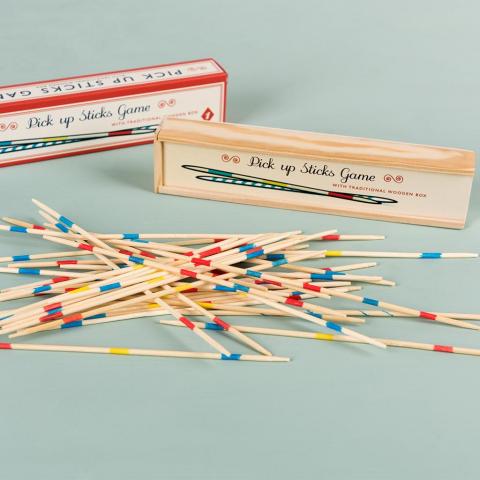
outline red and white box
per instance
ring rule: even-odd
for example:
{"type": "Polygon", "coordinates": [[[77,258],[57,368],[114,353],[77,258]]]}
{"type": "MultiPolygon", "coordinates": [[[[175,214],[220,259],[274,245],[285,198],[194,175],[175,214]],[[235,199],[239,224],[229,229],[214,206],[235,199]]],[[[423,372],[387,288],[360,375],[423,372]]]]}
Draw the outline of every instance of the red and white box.
{"type": "Polygon", "coordinates": [[[8,166],[149,143],[153,141],[156,128],[164,116],[212,121],[225,121],[227,73],[213,58],[199,60],[66,78],[0,87],[0,166],[8,166]]]}

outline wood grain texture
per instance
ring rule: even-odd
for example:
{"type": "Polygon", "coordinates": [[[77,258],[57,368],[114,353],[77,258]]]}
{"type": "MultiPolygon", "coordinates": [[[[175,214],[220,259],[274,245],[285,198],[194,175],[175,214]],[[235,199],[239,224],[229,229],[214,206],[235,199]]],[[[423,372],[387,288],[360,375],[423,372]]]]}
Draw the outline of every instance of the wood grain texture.
{"type": "Polygon", "coordinates": [[[166,118],[156,132],[156,142],[171,142],[219,148],[229,148],[241,151],[251,151],[307,159],[319,159],[345,161],[364,165],[387,166],[417,171],[423,171],[473,176],[475,168],[475,152],[462,149],[412,144],[381,140],[260,127],[246,125],[166,118]]]}
{"type": "Polygon", "coordinates": [[[387,221],[401,223],[431,226],[458,229],[462,229],[465,223],[465,219],[461,220],[457,219],[426,217],[401,214],[401,215],[376,214],[360,212],[337,208],[326,208],[304,204],[299,201],[294,203],[288,202],[272,201],[265,197],[261,200],[257,197],[250,197],[243,195],[239,197],[197,189],[167,186],[157,183],[155,191],[158,193],[167,194],[233,203],[238,203],[259,206],[311,212],[360,218],[387,221]]]}

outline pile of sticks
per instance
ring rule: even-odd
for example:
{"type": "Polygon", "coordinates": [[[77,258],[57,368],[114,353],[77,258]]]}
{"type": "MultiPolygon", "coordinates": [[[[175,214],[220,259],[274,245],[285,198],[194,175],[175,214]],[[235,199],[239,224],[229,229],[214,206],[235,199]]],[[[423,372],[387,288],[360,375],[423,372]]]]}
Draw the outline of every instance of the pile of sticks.
{"type": "Polygon", "coordinates": [[[474,355],[480,355],[480,350],[371,337],[356,330],[369,317],[403,317],[424,319],[467,329],[480,330],[472,320],[480,320],[480,315],[432,312],[354,294],[366,284],[394,286],[394,282],[380,276],[360,274],[356,271],[376,266],[375,262],[357,263],[328,267],[306,266],[304,261],[331,257],[404,258],[438,259],[478,257],[472,253],[352,251],[309,249],[310,242],[340,242],[346,240],[381,240],[383,235],[339,235],[335,229],[305,236],[301,231],[255,234],[93,233],[41,202],[33,200],[45,222],[41,225],[6,217],[0,231],[30,235],[62,246],[62,251],[0,257],[0,272],[21,275],[38,275],[42,280],[0,290],[0,302],[22,299],[34,299],[21,307],[0,312],[0,334],[15,338],[43,332],[144,317],[171,316],[175,320],[160,320],[161,324],[185,327],[206,342],[214,352],[173,351],[117,347],[100,347],[14,343],[0,343],[0,349],[74,352],[270,362],[289,361],[287,357],[276,356],[250,335],[271,335],[368,344],[382,348],[389,346],[474,355]],[[278,316],[299,318],[324,328],[316,332],[233,325],[224,319],[229,316],[278,316]],[[249,349],[249,353],[232,353],[221,342],[221,336],[214,333],[219,330],[227,332],[249,349]],[[344,310],[335,308],[331,301],[337,298],[363,305],[361,309],[344,310]],[[196,321],[191,317],[203,317],[204,321],[196,321]]]}

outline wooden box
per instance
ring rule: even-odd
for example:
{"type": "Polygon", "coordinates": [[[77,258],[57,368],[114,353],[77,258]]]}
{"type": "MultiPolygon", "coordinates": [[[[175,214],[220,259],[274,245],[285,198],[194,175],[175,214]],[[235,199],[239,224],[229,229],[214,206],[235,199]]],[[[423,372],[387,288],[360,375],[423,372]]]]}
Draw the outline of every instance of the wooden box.
{"type": "Polygon", "coordinates": [[[410,144],[388,141],[222,123],[166,118],[158,128],[155,138],[155,192],[240,203],[415,224],[456,228],[464,228],[474,172],[474,152],[461,149],[410,144]]]}

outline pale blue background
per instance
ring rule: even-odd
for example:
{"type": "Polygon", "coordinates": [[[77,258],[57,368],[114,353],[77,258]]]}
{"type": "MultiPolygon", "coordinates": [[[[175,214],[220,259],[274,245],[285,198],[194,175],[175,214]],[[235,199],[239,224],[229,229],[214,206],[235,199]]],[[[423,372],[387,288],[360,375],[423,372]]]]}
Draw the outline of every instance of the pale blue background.
{"type": "MultiPolygon", "coordinates": [[[[386,352],[370,348],[279,338],[258,338],[274,352],[293,356],[294,362],[277,365],[39,353],[1,353],[0,428],[0,469],[2,478],[82,479],[332,479],[478,478],[480,358],[391,349],[386,352]]],[[[230,72],[228,120],[247,123],[478,149],[480,103],[478,95],[479,59],[478,2],[472,1],[223,1],[35,1],[3,1],[1,5],[1,84],[23,82],[213,56],[230,72]]],[[[416,250],[477,250],[480,227],[478,193],[474,191],[467,229],[461,232],[153,195],[152,186],[152,148],[146,146],[4,169],[0,171],[1,214],[34,219],[30,197],[38,197],[93,231],[250,231],[302,229],[309,232],[338,227],[344,233],[387,233],[385,243],[341,244],[345,248],[416,250]]],[[[478,261],[412,261],[384,260],[375,271],[399,282],[398,288],[365,288],[368,294],[424,309],[478,311],[478,261]]],[[[205,346],[185,330],[156,326],[152,318],[38,336],[36,341],[94,345],[108,345],[205,350],[205,346]]],[[[480,347],[480,334],[421,321],[376,319],[362,330],[372,335],[480,347]]],[[[0,256],[46,248],[26,237],[1,235],[0,256]]],[[[284,320],[241,319],[252,324],[285,325],[284,320]]],[[[20,280],[2,275],[1,287],[20,280]]],[[[290,321],[291,328],[310,328],[301,322],[290,321]]]]}

